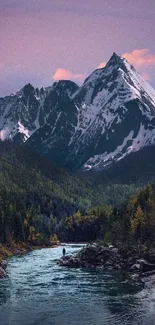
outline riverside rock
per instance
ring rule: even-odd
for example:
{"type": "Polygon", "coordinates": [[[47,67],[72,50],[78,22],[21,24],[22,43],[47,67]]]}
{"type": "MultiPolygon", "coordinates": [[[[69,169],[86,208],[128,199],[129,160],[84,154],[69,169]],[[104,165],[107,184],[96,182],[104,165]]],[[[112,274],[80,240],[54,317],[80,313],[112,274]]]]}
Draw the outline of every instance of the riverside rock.
{"type": "Polygon", "coordinates": [[[7,274],[6,270],[7,266],[7,261],[3,260],[1,261],[0,262],[0,279],[4,278],[7,274]]]}
{"type": "Polygon", "coordinates": [[[7,261],[4,260],[0,262],[0,265],[5,271],[7,267],[7,261]]]}
{"type": "Polygon", "coordinates": [[[133,249],[118,248],[111,246],[107,247],[100,245],[96,245],[88,245],[75,255],[66,256],[61,258],[58,262],[59,266],[76,267],[81,267],[103,269],[124,271],[131,274],[131,275],[136,274],[140,276],[144,276],[148,274],[154,274],[155,268],[155,263],[151,262],[149,253],[148,257],[149,259],[147,260],[145,252],[145,260],[143,257],[144,253],[139,254],[135,248],[133,249]]]}
{"type": "Polygon", "coordinates": [[[0,267],[0,279],[6,276],[7,274],[4,268],[2,268],[1,264],[0,267]]]}

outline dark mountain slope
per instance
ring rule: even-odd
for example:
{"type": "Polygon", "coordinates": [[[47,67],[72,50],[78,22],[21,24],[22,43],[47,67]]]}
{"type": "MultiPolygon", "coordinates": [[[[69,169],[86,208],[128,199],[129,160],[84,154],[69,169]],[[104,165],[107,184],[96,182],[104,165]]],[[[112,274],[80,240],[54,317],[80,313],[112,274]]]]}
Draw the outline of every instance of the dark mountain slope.
{"type": "Polygon", "coordinates": [[[96,174],[96,173],[92,174],[92,179],[94,179],[96,184],[133,184],[142,185],[150,183],[155,183],[155,146],[150,146],[152,147],[146,147],[141,150],[140,151],[131,153],[131,154],[118,162],[113,164],[108,168],[105,170],[101,172],[96,174]]]}

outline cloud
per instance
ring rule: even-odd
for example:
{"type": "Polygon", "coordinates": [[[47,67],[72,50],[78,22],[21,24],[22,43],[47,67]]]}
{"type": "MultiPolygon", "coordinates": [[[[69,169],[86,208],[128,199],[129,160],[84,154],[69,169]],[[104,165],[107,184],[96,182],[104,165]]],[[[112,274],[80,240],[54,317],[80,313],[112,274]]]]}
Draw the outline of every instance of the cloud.
{"type": "Polygon", "coordinates": [[[129,53],[124,53],[122,56],[128,60],[129,62],[137,67],[143,67],[153,65],[155,65],[155,54],[150,53],[149,49],[145,48],[143,49],[137,49],[129,53]]]}
{"type": "Polygon", "coordinates": [[[148,73],[143,73],[142,76],[146,81],[150,81],[151,79],[151,75],[148,73]]]}
{"type": "Polygon", "coordinates": [[[56,69],[56,70],[52,78],[55,80],[69,80],[73,79],[77,80],[81,82],[84,80],[85,76],[84,74],[76,74],[69,70],[63,68],[60,68],[56,69]]]}
{"type": "Polygon", "coordinates": [[[104,68],[106,66],[106,62],[104,61],[100,63],[97,68],[100,69],[100,68],[104,68]]]}

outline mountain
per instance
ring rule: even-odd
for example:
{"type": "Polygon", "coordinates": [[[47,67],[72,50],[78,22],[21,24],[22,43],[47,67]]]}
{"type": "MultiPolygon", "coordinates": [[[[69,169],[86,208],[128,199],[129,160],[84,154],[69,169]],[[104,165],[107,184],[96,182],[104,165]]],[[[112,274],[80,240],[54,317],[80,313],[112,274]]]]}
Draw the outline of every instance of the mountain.
{"type": "Polygon", "coordinates": [[[85,172],[84,175],[86,179],[89,178],[94,185],[98,187],[100,183],[101,184],[136,184],[139,186],[147,185],[148,183],[155,184],[155,145],[145,147],[139,151],[133,152],[117,162],[113,162],[108,168],[102,171],[98,172],[85,172]]]}
{"type": "Polygon", "coordinates": [[[34,89],[30,84],[26,86],[16,94],[0,99],[0,121],[1,139],[10,138],[17,142],[23,142],[34,149],[57,165],[66,167],[73,170],[79,169],[100,171],[132,153],[140,150],[155,143],[155,91],[136,71],[126,60],[114,53],[104,68],[95,70],[84,82],[81,87],[70,81],[60,81],[47,88],[38,89],[34,89]]]}
{"type": "Polygon", "coordinates": [[[45,123],[49,124],[50,120],[49,118],[50,112],[52,108],[56,110],[61,107],[64,102],[68,100],[71,96],[78,88],[76,84],[71,81],[60,81],[59,83],[54,83],[52,87],[43,88],[39,89],[35,89],[31,84],[28,84],[15,94],[13,94],[4,98],[0,98],[0,120],[1,140],[12,139],[16,142],[25,142],[37,129],[42,127],[45,123]]]}

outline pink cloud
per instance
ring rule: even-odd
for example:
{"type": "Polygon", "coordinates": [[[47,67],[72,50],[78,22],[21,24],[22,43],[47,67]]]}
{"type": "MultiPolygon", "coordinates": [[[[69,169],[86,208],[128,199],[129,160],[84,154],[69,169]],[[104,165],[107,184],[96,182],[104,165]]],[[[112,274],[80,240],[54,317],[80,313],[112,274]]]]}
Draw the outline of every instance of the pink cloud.
{"type": "Polygon", "coordinates": [[[143,78],[147,81],[150,81],[151,79],[151,75],[148,74],[148,73],[144,73],[142,74],[143,78]]]}
{"type": "Polygon", "coordinates": [[[56,70],[53,76],[51,77],[55,80],[69,80],[73,79],[77,80],[81,82],[84,80],[85,76],[84,74],[75,74],[71,71],[63,68],[60,68],[56,69],[56,70]]]}
{"type": "Polygon", "coordinates": [[[104,61],[100,63],[97,68],[100,69],[100,68],[104,68],[106,66],[106,62],[104,61]]]}
{"type": "Polygon", "coordinates": [[[150,53],[149,49],[145,48],[143,49],[137,49],[129,53],[124,53],[122,56],[127,59],[130,63],[136,66],[142,67],[144,66],[155,65],[155,54],[150,53]]]}

